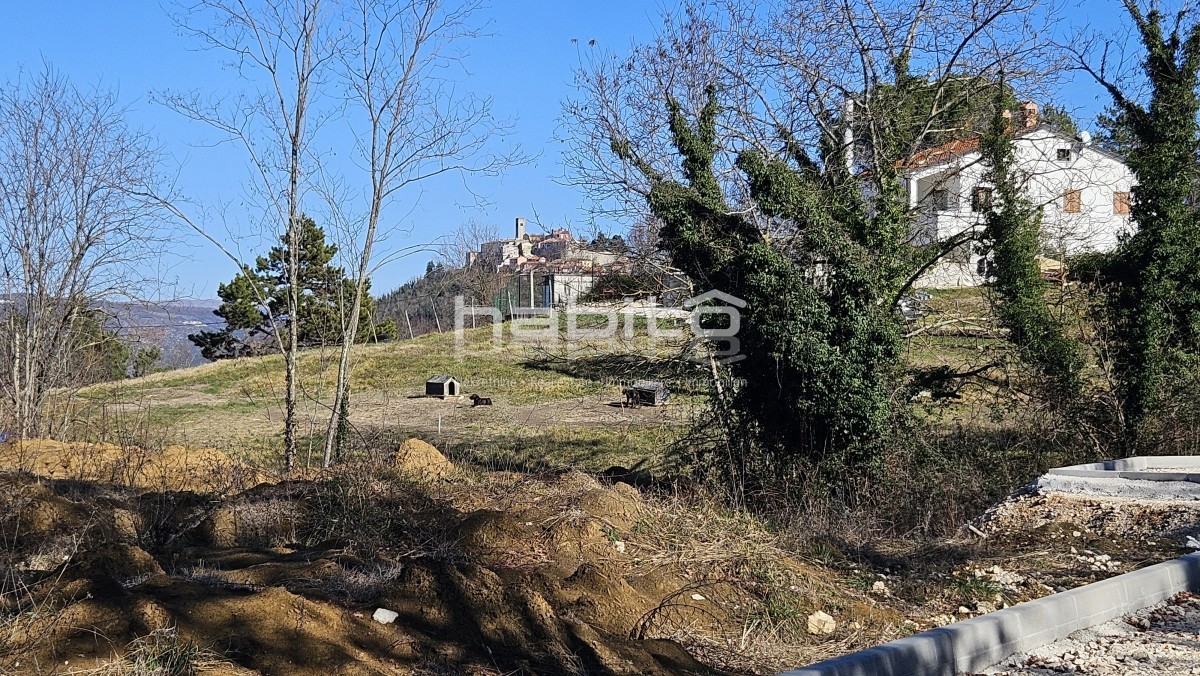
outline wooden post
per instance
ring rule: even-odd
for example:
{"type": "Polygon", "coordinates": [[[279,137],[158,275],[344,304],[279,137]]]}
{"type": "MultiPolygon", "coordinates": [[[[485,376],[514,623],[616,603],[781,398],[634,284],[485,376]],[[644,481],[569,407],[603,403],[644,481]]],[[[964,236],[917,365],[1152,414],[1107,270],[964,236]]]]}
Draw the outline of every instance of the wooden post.
{"type": "Polygon", "coordinates": [[[409,318],[409,314],[406,307],[404,311],[406,322],[410,335],[410,340],[414,338],[413,330],[411,324],[411,322],[409,318]]]}

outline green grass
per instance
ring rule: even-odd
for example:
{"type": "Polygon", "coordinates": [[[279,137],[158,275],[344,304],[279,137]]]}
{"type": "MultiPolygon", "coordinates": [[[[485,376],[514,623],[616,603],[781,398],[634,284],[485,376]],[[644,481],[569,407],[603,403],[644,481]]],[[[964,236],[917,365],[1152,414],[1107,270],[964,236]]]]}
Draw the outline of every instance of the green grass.
{"type": "MultiPolygon", "coordinates": [[[[452,333],[430,334],[410,340],[356,347],[351,402],[354,453],[385,454],[409,436],[421,437],[460,459],[490,467],[538,470],[561,467],[601,470],[614,465],[656,471],[678,467],[681,458],[676,447],[710,393],[704,366],[678,359],[680,346],[650,341],[643,328],[624,344],[493,342],[492,326],[466,330],[461,345],[452,333]],[[621,400],[621,383],[644,378],[669,380],[673,385],[672,402],[667,411],[630,411],[610,405],[621,400]],[[418,398],[427,378],[442,372],[458,377],[466,393],[477,392],[492,398],[498,405],[487,410],[418,398]]],[[[70,436],[154,445],[175,444],[211,446],[263,464],[278,464],[282,437],[283,362],[279,355],[227,361],[87,388],[77,396],[70,436]]],[[[327,348],[307,350],[299,356],[302,396],[299,417],[302,460],[321,454],[339,351],[327,348]]],[[[909,366],[947,366],[964,372],[994,361],[1009,350],[1004,339],[930,330],[907,341],[906,361],[909,366]]],[[[990,431],[1019,425],[1024,408],[975,386],[962,392],[962,398],[920,403],[915,408],[919,417],[946,431],[976,424],[990,431]]],[[[985,316],[987,302],[979,288],[933,292],[931,321],[954,312],[985,316]]]]}
{"type": "MultiPolygon", "coordinates": [[[[674,465],[668,450],[686,429],[687,409],[704,401],[707,387],[701,378],[676,389],[670,416],[660,418],[607,405],[621,400],[620,381],[646,377],[696,376],[672,367],[670,347],[650,344],[643,332],[625,345],[494,343],[490,326],[467,331],[460,345],[453,334],[430,334],[416,339],[356,347],[350,403],[356,452],[381,453],[412,435],[427,439],[452,454],[487,466],[538,469],[568,466],[599,470],[615,465],[662,468],[674,465]],[[497,401],[494,411],[420,399],[427,377],[441,373],[453,374],[467,393],[478,392],[497,401]],[[448,418],[445,429],[438,431],[442,414],[448,418]]],[[[278,355],[232,360],[91,387],[80,392],[74,403],[72,437],[151,445],[179,444],[213,446],[261,464],[277,464],[282,435],[283,359],[278,355]]],[[[300,407],[301,456],[320,455],[336,371],[337,349],[307,349],[298,360],[303,398],[300,407]]]]}

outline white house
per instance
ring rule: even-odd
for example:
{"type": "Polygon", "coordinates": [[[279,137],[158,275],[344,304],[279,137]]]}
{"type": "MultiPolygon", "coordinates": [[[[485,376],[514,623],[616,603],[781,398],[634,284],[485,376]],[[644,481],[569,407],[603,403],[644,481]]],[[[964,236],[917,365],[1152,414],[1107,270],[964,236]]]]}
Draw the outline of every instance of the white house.
{"type": "MultiPolygon", "coordinates": [[[[1095,146],[1086,132],[1074,138],[1039,122],[1036,103],[1022,104],[1020,124],[1013,134],[1015,161],[1025,197],[1042,210],[1042,256],[1059,260],[1080,252],[1112,250],[1122,236],[1130,231],[1130,192],[1136,178],[1120,157],[1095,146]]],[[[954,141],[919,153],[908,164],[903,175],[910,208],[917,214],[911,241],[918,245],[934,244],[969,230],[982,231],[985,213],[992,203],[992,187],[985,179],[987,168],[982,162],[978,138],[954,141]]],[[[983,280],[981,259],[969,244],[950,254],[920,279],[916,286],[937,288],[979,285],[983,280]]]]}

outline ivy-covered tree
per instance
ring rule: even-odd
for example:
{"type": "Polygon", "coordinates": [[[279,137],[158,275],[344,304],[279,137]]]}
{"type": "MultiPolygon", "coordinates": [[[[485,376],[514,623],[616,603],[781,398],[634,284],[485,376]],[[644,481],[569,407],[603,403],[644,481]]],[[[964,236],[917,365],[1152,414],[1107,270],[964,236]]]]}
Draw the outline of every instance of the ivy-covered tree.
{"type": "MultiPolygon", "coordinates": [[[[872,476],[894,431],[906,428],[907,391],[913,383],[901,367],[905,330],[897,305],[920,276],[941,258],[978,237],[973,228],[926,245],[917,228],[921,197],[904,175],[925,149],[981,133],[997,115],[996,86],[1005,66],[1021,60],[1023,81],[1014,83],[1001,107],[1016,107],[1016,89],[1036,77],[1031,48],[1043,37],[1026,8],[988,0],[890,7],[854,0],[836,3],[720,3],[687,2],[656,39],[623,60],[596,58],[588,63],[577,80],[584,97],[566,105],[574,125],[567,165],[605,210],[654,222],[669,263],[695,281],[697,290],[714,289],[740,298],[739,361],[727,363],[736,385],[714,388],[720,424],[730,432],[715,447],[712,466],[729,472],[731,486],[785,491],[819,485],[849,496],[872,476]]],[[[944,365],[919,375],[927,379],[960,381],[978,374],[944,365]]]]}
{"type": "Polygon", "coordinates": [[[1156,5],[1144,13],[1135,0],[1124,1],[1146,54],[1142,67],[1150,93],[1144,105],[1107,78],[1104,73],[1083,64],[1112,95],[1117,119],[1131,141],[1126,162],[1139,178],[1132,191],[1133,203],[1131,213],[1138,231],[1120,246],[1103,278],[1107,285],[1114,358],[1128,453],[1141,451],[1156,414],[1169,407],[1182,387],[1194,381],[1200,364],[1200,216],[1191,195],[1199,172],[1200,128],[1196,120],[1200,110],[1200,23],[1184,24],[1183,17],[1166,18],[1156,5]]]}
{"type": "MultiPolygon", "coordinates": [[[[661,224],[660,239],[673,265],[698,282],[699,288],[718,289],[745,301],[738,336],[742,358],[730,368],[750,385],[735,390],[730,409],[744,443],[730,469],[737,486],[783,472],[843,489],[872,465],[891,420],[891,393],[901,350],[901,330],[891,303],[911,262],[903,245],[909,222],[895,189],[866,204],[857,184],[841,171],[823,172],[821,166],[840,167],[836,157],[819,163],[796,150],[789,159],[748,150],[737,157],[737,167],[744,173],[754,205],[766,218],[790,221],[802,241],[786,250],[766,239],[746,210],[730,208],[713,168],[715,130],[720,110],[715,87],[708,88],[708,100],[693,124],[673,97],[667,99],[672,134],[684,171],[684,181],[668,179],[641,165],[653,182],[648,205],[661,224]],[[829,274],[813,276],[821,268],[829,274]]],[[[614,140],[614,149],[629,161],[637,162],[621,139],[614,140]]],[[[895,175],[883,180],[895,187],[895,175]]]]}
{"type": "Polygon", "coordinates": [[[993,302],[1000,325],[1009,330],[1009,341],[1016,349],[1021,360],[1033,369],[1035,387],[1053,401],[1072,402],[1079,391],[1084,361],[1078,344],[1066,335],[1063,325],[1053,314],[1045,299],[1045,283],[1036,259],[1039,249],[1042,212],[1023,196],[1023,185],[1016,167],[1012,131],[1006,119],[998,113],[986,134],[981,139],[982,156],[987,167],[987,178],[994,187],[996,198],[993,209],[985,213],[986,225],[982,245],[990,253],[992,264],[989,269],[993,302]]]}
{"type": "MultiPolygon", "coordinates": [[[[227,321],[223,329],[190,335],[189,339],[201,349],[204,358],[214,360],[264,354],[276,349],[276,342],[270,339],[275,332],[286,333],[287,323],[296,321],[300,347],[340,344],[342,334],[341,321],[356,286],[333,261],[338,247],[327,242],[325,233],[312,219],[304,216],[299,234],[298,268],[296,277],[300,286],[298,312],[295,318],[288,314],[289,276],[287,265],[291,258],[286,237],[264,257],[259,257],[254,268],[243,270],[229,282],[217,287],[222,303],[213,313],[227,321]]],[[[394,338],[397,333],[394,321],[374,322],[374,302],[369,293],[369,279],[363,286],[363,307],[358,334],[359,342],[394,338]]]]}

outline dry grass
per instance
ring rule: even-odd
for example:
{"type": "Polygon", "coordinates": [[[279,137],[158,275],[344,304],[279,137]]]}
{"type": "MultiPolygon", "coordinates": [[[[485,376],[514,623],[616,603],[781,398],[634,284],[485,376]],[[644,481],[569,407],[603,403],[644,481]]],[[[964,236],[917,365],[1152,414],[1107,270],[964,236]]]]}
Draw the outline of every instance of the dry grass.
{"type": "Polygon", "coordinates": [[[249,674],[254,672],[239,667],[225,659],[216,651],[198,646],[180,637],[173,627],[153,631],[136,639],[127,646],[124,658],[93,669],[73,670],[66,673],[93,676],[198,676],[202,674],[249,674]]]}

